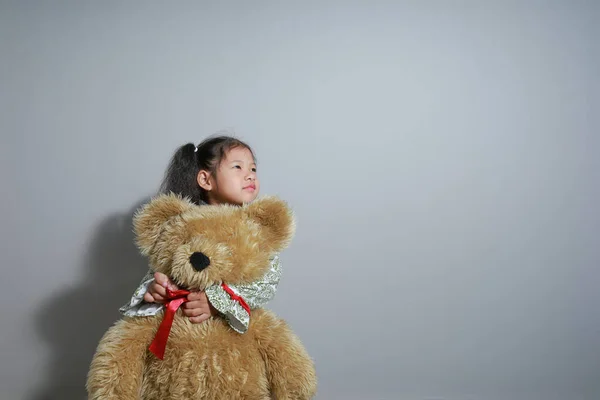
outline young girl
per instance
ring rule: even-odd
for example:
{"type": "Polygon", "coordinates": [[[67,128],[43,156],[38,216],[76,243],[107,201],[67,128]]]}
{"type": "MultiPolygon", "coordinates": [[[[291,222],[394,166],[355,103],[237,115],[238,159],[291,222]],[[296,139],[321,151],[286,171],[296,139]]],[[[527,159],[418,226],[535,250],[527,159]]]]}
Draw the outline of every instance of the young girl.
{"type": "MultiPolygon", "coordinates": [[[[260,187],[256,169],[256,161],[252,149],[245,143],[235,138],[227,136],[219,136],[207,139],[197,146],[191,143],[181,146],[173,156],[161,187],[160,193],[173,192],[189,198],[196,204],[225,204],[240,205],[251,202],[257,197],[260,187]]],[[[209,286],[204,292],[194,292],[188,295],[188,301],[182,306],[184,314],[194,323],[200,323],[211,317],[220,315],[224,317],[232,328],[239,333],[244,333],[248,329],[250,314],[219,285],[209,286]]],[[[127,316],[146,316],[153,315],[162,310],[167,288],[174,290],[179,289],[166,275],[149,271],[144,278],[128,304],[120,308],[121,313],[127,316]]],[[[273,298],[281,275],[281,264],[277,255],[271,259],[270,269],[263,278],[249,285],[229,285],[231,289],[244,299],[251,309],[262,307],[273,298]]]]}

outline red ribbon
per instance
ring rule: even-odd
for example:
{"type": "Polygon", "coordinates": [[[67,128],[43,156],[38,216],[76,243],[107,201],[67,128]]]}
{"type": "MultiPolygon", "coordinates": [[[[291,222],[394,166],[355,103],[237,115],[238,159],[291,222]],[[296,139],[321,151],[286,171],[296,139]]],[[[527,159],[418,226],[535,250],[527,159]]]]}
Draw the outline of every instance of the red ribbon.
{"type": "MultiPolygon", "coordinates": [[[[166,303],[164,317],[161,323],[153,341],[148,349],[160,359],[163,360],[166,346],[172,325],[176,311],[182,304],[188,301],[186,296],[191,293],[186,290],[180,290],[172,291],[167,288],[166,291],[166,297],[169,301],[166,303]]],[[[235,294],[231,288],[224,283],[220,285],[230,296],[234,301],[238,301],[242,307],[250,316],[250,308],[243,298],[235,294]]]]}
{"type": "Polygon", "coordinates": [[[250,316],[250,308],[248,305],[241,296],[236,295],[231,288],[230,288],[224,283],[221,284],[221,285],[225,291],[229,294],[232,299],[239,302],[240,304],[247,312],[250,316]]]}
{"type": "Polygon", "coordinates": [[[183,303],[188,301],[186,297],[190,292],[186,290],[180,290],[172,291],[167,288],[166,291],[168,302],[165,307],[164,317],[152,343],[148,349],[160,359],[163,360],[167,342],[170,332],[176,311],[183,303]]]}

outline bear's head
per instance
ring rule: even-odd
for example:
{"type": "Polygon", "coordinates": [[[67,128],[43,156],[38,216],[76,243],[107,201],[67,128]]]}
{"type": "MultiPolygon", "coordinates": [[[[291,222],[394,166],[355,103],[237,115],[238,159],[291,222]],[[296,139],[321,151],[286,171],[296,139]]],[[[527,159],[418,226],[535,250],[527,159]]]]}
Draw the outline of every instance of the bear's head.
{"type": "Polygon", "coordinates": [[[138,246],[143,254],[149,257],[150,265],[153,270],[168,275],[179,287],[191,290],[202,290],[209,286],[225,282],[233,284],[247,284],[257,280],[267,272],[270,258],[288,246],[295,232],[295,221],[292,212],[285,202],[275,197],[263,196],[250,203],[242,206],[226,205],[197,205],[185,198],[171,193],[157,196],[139,210],[134,217],[134,229],[138,246]]]}

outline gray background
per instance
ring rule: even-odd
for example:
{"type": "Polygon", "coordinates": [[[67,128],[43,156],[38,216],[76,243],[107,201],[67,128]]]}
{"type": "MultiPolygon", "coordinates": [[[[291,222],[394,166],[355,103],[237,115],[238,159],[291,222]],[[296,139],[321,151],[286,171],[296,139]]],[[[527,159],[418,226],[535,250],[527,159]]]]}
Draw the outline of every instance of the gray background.
{"type": "Polygon", "coordinates": [[[1,399],[83,399],[82,389],[93,349],[146,270],[132,243],[130,220],[133,211],[156,190],[172,151],[179,145],[228,128],[256,148],[264,193],[280,195],[291,203],[298,217],[298,233],[292,247],[283,254],[285,273],[272,307],[293,326],[316,361],[320,380],[320,399],[545,399],[600,399],[600,317],[598,309],[600,215],[597,208],[600,191],[599,130],[600,6],[594,1],[385,2],[266,2],[12,1],[0,5],[2,212],[2,301],[0,389],[1,399]]]}

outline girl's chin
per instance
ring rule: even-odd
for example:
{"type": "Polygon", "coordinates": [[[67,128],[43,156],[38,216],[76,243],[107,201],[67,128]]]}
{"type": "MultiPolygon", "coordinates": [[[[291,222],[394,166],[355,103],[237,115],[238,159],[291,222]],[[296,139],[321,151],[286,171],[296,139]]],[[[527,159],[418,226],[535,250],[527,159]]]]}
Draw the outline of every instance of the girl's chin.
{"type": "Polygon", "coordinates": [[[243,196],[243,202],[245,203],[249,203],[255,200],[257,196],[253,193],[245,196],[243,196]]]}

